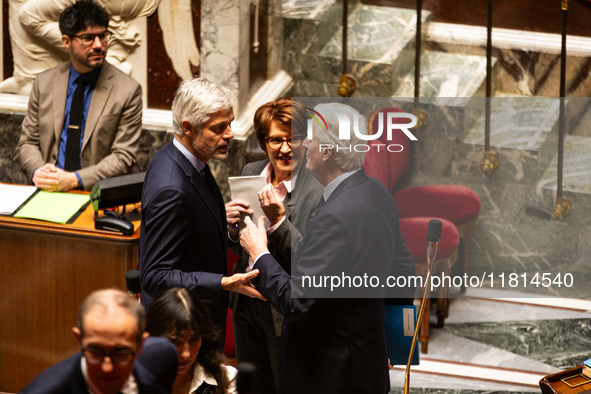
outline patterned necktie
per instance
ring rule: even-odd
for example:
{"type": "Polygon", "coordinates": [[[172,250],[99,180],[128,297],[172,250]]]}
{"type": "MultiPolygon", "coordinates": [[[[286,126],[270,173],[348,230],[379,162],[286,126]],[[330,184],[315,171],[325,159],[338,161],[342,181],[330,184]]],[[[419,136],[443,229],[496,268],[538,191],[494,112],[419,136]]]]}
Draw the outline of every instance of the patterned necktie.
{"type": "Polygon", "coordinates": [[[75,171],[80,169],[80,149],[81,129],[83,117],[84,105],[84,91],[87,84],[85,79],[80,75],[75,81],[77,87],[73,95],[70,110],[70,117],[67,132],[64,171],[75,171]]]}

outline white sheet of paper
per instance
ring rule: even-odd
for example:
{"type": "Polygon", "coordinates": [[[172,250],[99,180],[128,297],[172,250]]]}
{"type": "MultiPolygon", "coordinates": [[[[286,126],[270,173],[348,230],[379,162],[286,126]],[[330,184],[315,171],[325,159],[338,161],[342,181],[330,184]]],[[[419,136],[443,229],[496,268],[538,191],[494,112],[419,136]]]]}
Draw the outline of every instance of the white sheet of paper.
{"type": "Polygon", "coordinates": [[[5,215],[11,215],[37,190],[35,186],[14,185],[0,184],[0,214],[5,215]]]}
{"type": "MultiPolygon", "coordinates": [[[[264,176],[258,175],[260,176],[251,176],[229,177],[228,180],[231,190],[232,200],[241,200],[247,202],[251,210],[253,210],[253,214],[251,218],[256,225],[260,216],[264,216],[264,213],[260,205],[258,194],[266,185],[266,181],[264,176]]],[[[241,231],[245,228],[244,219],[246,215],[242,214],[239,229],[241,231]]],[[[270,225],[269,219],[265,219],[265,228],[268,229],[270,225]]]]}

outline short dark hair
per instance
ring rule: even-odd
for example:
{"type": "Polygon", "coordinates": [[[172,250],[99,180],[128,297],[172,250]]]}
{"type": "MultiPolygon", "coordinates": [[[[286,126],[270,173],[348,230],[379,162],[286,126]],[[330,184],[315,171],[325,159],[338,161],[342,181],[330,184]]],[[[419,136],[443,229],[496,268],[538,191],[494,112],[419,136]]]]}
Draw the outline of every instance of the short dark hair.
{"type": "Polygon", "coordinates": [[[104,26],[107,30],[109,21],[109,15],[105,9],[91,0],[81,0],[69,6],[61,13],[59,21],[59,28],[62,35],[66,35],[72,37],[79,32],[91,27],[104,26]]]}
{"type": "Polygon", "coordinates": [[[184,288],[178,288],[174,287],[167,290],[151,303],[147,312],[147,331],[153,336],[163,336],[168,337],[181,335],[182,331],[189,331],[203,339],[197,360],[207,373],[213,376],[218,384],[215,393],[225,393],[229,385],[229,379],[226,370],[222,366],[226,361],[220,340],[221,332],[212,324],[207,308],[197,295],[184,288]]]}
{"type": "Polygon", "coordinates": [[[267,103],[258,108],[254,116],[254,122],[255,136],[261,148],[266,152],[266,147],[265,138],[269,135],[271,124],[274,120],[284,125],[291,126],[292,130],[302,135],[306,132],[308,116],[302,103],[296,99],[289,97],[281,97],[275,101],[267,103]]]}

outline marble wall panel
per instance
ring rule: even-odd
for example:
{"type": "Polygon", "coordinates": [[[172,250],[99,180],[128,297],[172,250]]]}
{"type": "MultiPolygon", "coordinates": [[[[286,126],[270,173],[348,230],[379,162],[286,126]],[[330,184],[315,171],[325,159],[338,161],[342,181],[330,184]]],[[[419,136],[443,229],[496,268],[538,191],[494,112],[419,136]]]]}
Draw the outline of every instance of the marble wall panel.
{"type": "MultiPolygon", "coordinates": [[[[542,96],[555,97],[559,96],[560,54],[543,53],[526,50],[502,48],[493,48],[493,55],[499,62],[500,70],[495,79],[493,90],[507,93],[511,93],[526,96],[542,96]]],[[[567,84],[566,90],[569,97],[588,97],[591,92],[591,87],[588,81],[588,76],[591,65],[588,58],[577,56],[567,56],[566,80],[567,84]]],[[[486,56],[486,48],[482,46],[471,46],[428,41],[426,49],[443,52],[482,56],[486,56]]]]}
{"type": "MultiPolygon", "coordinates": [[[[409,393],[414,394],[525,394],[529,391],[516,391],[522,388],[510,387],[498,385],[488,382],[471,382],[469,383],[453,381],[448,383],[448,380],[439,376],[426,376],[428,377],[422,376],[420,378],[422,382],[431,381],[433,385],[438,385],[439,382],[445,381],[448,385],[456,387],[459,386],[463,388],[442,388],[420,387],[410,387],[409,393]],[[474,386],[478,386],[480,389],[474,389],[474,386]]],[[[404,394],[404,387],[393,387],[389,394],[404,394]]],[[[401,382],[404,382],[403,377],[401,382]]]]}
{"type": "Polygon", "coordinates": [[[16,147],[20,136],[21,126],[24,116],[18,115],[0,114],[0,182],[23,184],[27,184],[28,182],[24,173],[21,168],[20,162],[16,154],[16,147]]]}
{"type": "MultiPolygon", "coordinates": [[[[576,193],[583,193],[591,196],[591,138],[583,136],[566,136],[564,143],[563,178],[562,182],[564,190],[576,193]]],[[[557,190],[557,167],[558,166],[557,153],[555,153],[552,161],[538,184],[538,188],[557,190]]]]}
{"type": "Polygon", "coordinates": [[[302,78],[305,63],[302,63],[302,54],[309,55],[317,55],[330,37],[340,28],[338,24],[326,21],[284,18],[284,30],[283,67],[285,71],[295,78],[302,78]]]}
{"type": "MultiPolygon", "coordinates": [[[[424,52],[421,57],[420,97],[442,97],[446,98],[459,97],[484,97],[484,86],[486,78],[486,58],[478,56],[451,54],[439,52],[424,52]]],[[[406,76],[394,95],[398,97],[414,97],[415,81],[414,68],[406,76]]],[[[493,71],[497,62],[493,58],[493,71]]]]}
{"type": "Polygon", "coordinates": [[[560,319],[556,320],[534,320],[453,324],[446,325],[445,331],[482,343],[490,345],[563,369],[573,368],[579,365],[588,358],[589,340],[591,336],[591,319],[560,319]]]}
{"type": "Polygon", "coordinates": [[[140,139],[140,145],[137,156],[137,162],[133,169],[133,173],[145,172],[153,155],[163,146],[172,141],[173,137],[173,133],[164,131],[143,129],[140,139]]]}
{"type": "Polygon", "coordinates": [[[267,48],[268,54],[268,72],[267,79],[272,79],[278,72],[282,70],[283,46],[283,19],[281,15],[281,2],[277,1],[269,1],[268,12],[268,32],[267,39],[268,44],[267,48]]]}
{"type": "MultiPolygon", "coordinates": [[[[390,97],[398,87],[403,78],[412,68],[414,64],[416,21],[416,13],[411,10],[364,6],[358,6],[349,17],[348,42],[348,73],[356,79],[358,86],[365,86],[373,91],[373,97],[390,97]]],[[[318,57],[327,60],[304,59],[302,66],[305,74],[309,72],[308,77],[320,81],[333,83],[336,78],[338,83],[342,68],[341,62],[342,50],[342,31],[338,29],[321,51],[318,57]]],[[[430,13],[426,12],[422,14],[423,22],[429,21],[430,13]]]]}
{"type": "MultiPolygon", "coordinates": [[[[248,18],[246,24],[241,25],[244,21],[245,8],[250,8],[250,4],[246,3],[241,7],[240,1],[232,0],[225,0],[221,1],[210,0],[201,2],[201,75],[209,80],[219,83],[233,91],[238,98],[239,106],[247,104],[243,96],[241,86],[248,83],[248,79],[243,81],[239,66],[242,60],[245,60],[244,64],[248,66],[248,41],[244,44],[244,36],[248,34],[248,18]],[[246,59],[240,57],[246,54],[246,59]]],[[[250,17],[246,13],[246,18],[250,17]]]]}

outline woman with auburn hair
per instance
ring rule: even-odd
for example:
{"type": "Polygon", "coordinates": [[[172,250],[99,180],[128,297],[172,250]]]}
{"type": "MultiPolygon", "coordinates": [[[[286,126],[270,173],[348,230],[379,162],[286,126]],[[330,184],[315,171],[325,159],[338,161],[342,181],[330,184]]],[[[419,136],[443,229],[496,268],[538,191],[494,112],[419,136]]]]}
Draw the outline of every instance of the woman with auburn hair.
{"type": "MultiPolygon", "coordinates": [[[[291,272],[291,244],[296,244],[302,237],[307,227],[310,215],[319,200],[324,188],[306,169],[305,160],[306,150],[301,143],[305,140],[308,117],[302,103],[289,97],[283,97],[273,102],[266,103],[257,110],[254,117],[255,137],[268,159],[248,164],[243,169],[242,176],[265,175],[267,186],[258,193],[261,206],[271,225],[267,231],[270,252],[287,272],[291,272]]],[[[238,362],[250,362],[256,366],[252,392],[259,394],[275,394],[279,360],[279,346],[283,317],[268,302],[232,294],[230,303],[233,311],[233,324],[237,358],[238,362]]],[[[225,205],[229,232],[233,240],[237,240],[239,236],[236,226],[240,221],[240,212],[250,213],[248,204],[240,201],[233,201],[225,205]]],[[[237,263],[236,272],[249,272],[252,268],[252,263],[247,254],[237,251],[243,258],[237,263]]]]}
{"type": "Polygon", "coordinates": [[[219,337],[220,333],[216,330],[211,321],[206,307],[200,299],[185,289],[175,287],[164,292],[149,306],[147,313],[147,325],[146,330],[153,336],[162,336],[167,338],[177,347],[179,364],[176,378],[173,388],[173,394],[236,394],[235,380],[237,372],[235,368],[225,365],[225,358],[219,337]]]}

